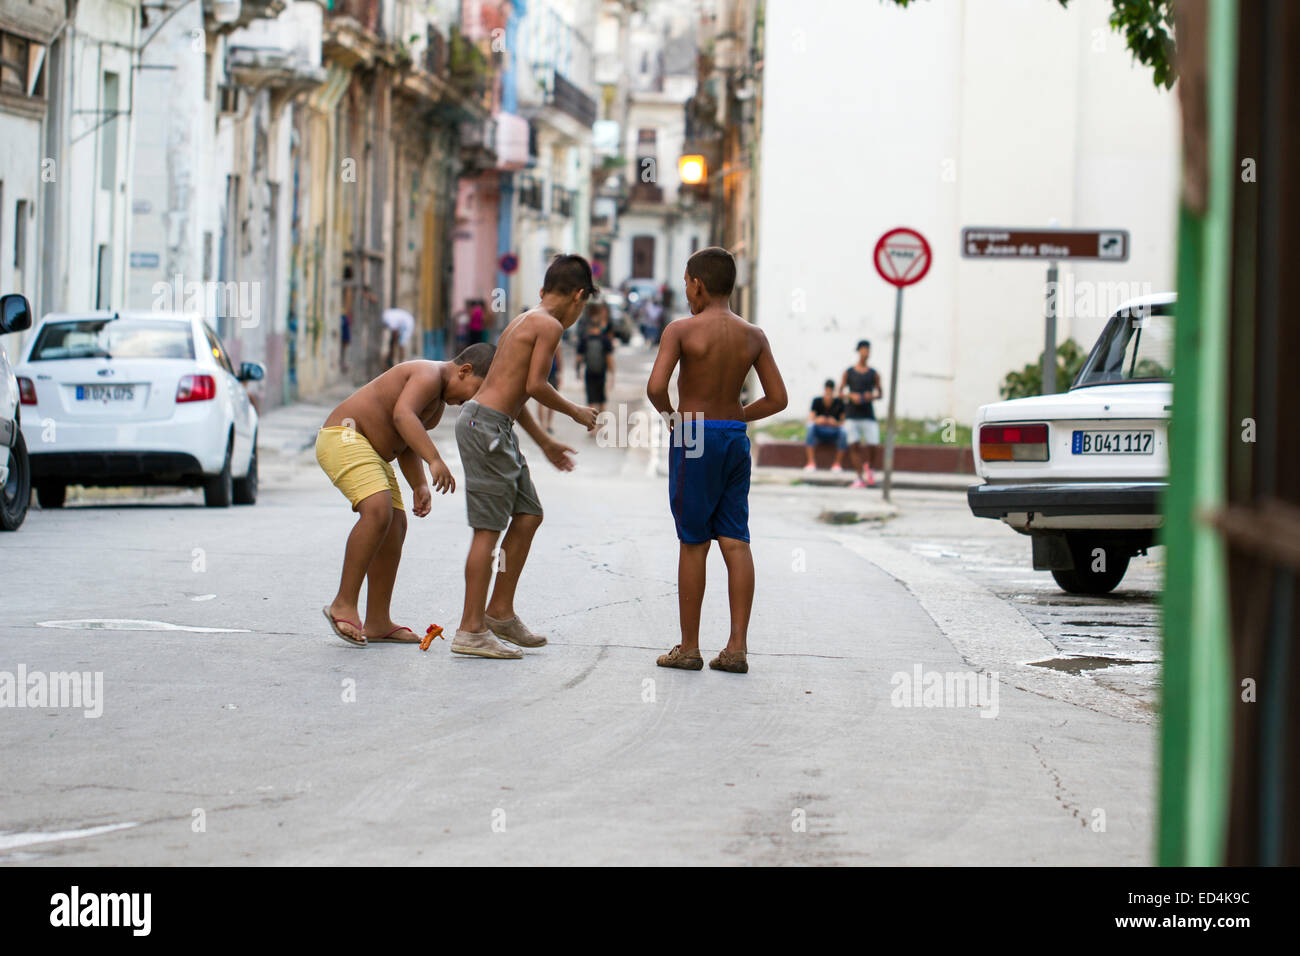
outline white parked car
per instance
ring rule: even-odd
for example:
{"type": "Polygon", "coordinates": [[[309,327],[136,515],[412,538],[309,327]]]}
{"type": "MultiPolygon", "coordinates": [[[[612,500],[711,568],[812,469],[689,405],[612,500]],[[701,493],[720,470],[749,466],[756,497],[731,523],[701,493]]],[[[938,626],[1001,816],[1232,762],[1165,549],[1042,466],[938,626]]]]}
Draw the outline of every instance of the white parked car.
{"type": "Polygon", "coordinates": [[[975,516],[1000,519],[1018,532],[1031,536],[1034,569],[1051,571],[1060,587],[1071,593],[1105,594],[1120,584],[1132,556],[1146,553],[1162,524],[1161,501],[1168,479],[1168,421],[1171,407],[1174,337],[1173,294],[1160,294],[1127,301],[1112,315],[1068,392],[999,402],[979,408],[972,433],[976,471],[985,482],[968,489],[968,503],[975,516]]]}
{"type": "Polygon", "coordinates": [[[68,485],[105,486],[160,485],[202,486],[207,506],[254,503],[257,495],[257,415],[243,382],[261,379],[265,372],[258,363],[245,363],[236,371],[216,334],[198,316],[161,313],[90,313],[48,315],[39,325],[17,373],[26,443],[30,454],[32,482],[44,509],[62,506],[68,485]]]}
{"type": "MultiPolygon", "coordinates": [[[[4,347],[0,344],[0,530],[16,531],[26,517],[30,501],[30,481],[29,460],[21,428],[18,384],[4,347]]],[[[0,334],[19,332],[31,326],[30,306],[24,296],[15,294],[0,296],[0,334]]]]}

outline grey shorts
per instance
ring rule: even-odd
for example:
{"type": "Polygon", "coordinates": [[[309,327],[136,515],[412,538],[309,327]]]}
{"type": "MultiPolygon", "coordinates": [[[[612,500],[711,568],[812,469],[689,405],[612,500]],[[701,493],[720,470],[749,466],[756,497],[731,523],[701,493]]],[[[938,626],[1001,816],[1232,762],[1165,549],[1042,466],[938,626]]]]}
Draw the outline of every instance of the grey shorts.
{"type": "Polygon", "coordinates": [[[541,516],[543,511],[526,462],[519,448],[513,420],[503,412],[481,406],[477,401],[471,400],[464,404],[457,419],[455,428],[458,447],[465,476],[465,490],[469,525],[475,529],[501,531],[506,528],[512,515],[521,513],[541,516]]]}
{"type": "Polygon", "coordinates": [[[861,444],[871,446],[880,444],[880,432],[878,420],[872,419],[846,419],[844,424],[846,433],[850,444],[861,444]]]}

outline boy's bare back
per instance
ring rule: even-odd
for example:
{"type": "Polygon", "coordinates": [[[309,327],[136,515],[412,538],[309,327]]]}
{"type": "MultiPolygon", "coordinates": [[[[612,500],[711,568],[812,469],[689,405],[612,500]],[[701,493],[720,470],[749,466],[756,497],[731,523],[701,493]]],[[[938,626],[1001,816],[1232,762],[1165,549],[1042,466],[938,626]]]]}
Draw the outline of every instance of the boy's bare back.
{"type": "Polygon", "coordinates": [[[407,442],[398,432],[394,423],[394,411],[399,397],[413,377],[421,387],[421,394],[428,398],[419,415],[426,429],[436,426],[446,406],[442,396],[444,382],[438,362],[418,359],[398,364],[365,385],[335,408],[325,422],[326,427],[348,424],[363,436],[384,460],[390,461],[407,447],[407,442]]]}
{"type": "Polygon", "coordinates": [[[530,365],[535,363],[544,367],[543,378],[549,375],[550,365],[563,330],[560,321],[543,309],[535,308],[521,314],[509,323],[499,338],[494,359],[475,400],[481,405],[505,413],[513,419],[518,417],[529,396],[528,385],[530,365]]]}
{"type": "Polygon", "coordinates": [[[710,307],[697,314],[671,322],[665,330],[665,338],[671,335],[679,352],[678,411],[684,414],[695,413],[712,420],[744,420],[741,391],[749,372],[767,352],[765,335],[758,328],[724,307],[710,307]]]}

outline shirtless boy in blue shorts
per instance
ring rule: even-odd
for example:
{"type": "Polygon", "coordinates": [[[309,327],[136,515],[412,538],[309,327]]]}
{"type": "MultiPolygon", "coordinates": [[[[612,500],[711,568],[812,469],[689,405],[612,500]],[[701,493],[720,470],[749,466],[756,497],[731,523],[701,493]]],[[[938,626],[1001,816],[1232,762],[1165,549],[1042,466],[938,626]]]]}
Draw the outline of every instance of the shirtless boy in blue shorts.
{"type": "Polygon", "coordinates": [[[764,332],[729,310],[729,299],[735,283],[735,259],[724,249],[710,246],[695,253],[688,261],[684,278],[686,295],[692,315],[666,325],[646,391],[651,402],[674,426],[669,465],[670,502],[680,543],[678,576],[681,642],[656,661],[661,666],[700,671],[703,665],[698,642],[707,557],[711,541],[716,538],[728,570],[731,626],[728,644],[710,663],[711,669],[747,673],[747,631],[754,593],[754,573],[748,526],[750,450],[745,424],[779,413],[787,404],[787,392],[764,332]],[[764,391],[763,397],[742,407],[740,391],[752,367],[764,391]],[[674,409],[668,390],[672,372],[679,363],[678,408],[674,409]]]}

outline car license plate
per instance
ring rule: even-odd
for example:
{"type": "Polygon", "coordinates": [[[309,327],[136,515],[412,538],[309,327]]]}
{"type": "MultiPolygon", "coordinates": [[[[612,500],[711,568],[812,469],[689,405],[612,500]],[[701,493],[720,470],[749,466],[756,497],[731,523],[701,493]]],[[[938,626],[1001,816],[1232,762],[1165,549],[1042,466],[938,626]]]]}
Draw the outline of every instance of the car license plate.
{"type": "Polygon", "coordinates": [[[80,401],[101,402],[113,402],[132,401],[134,396],[134,385],[77,385],[76,390],[76,399],[80,401]]]}
{"type": "Polygon", "coordinates": [[[1074,430],[1072,436],[1072,453],[1077,455],[1082,454],[1137,454],[1144,455],[1153,454],[1154,440],[1154,432],[1150,430],[1118,431],[1074,430]]]}

